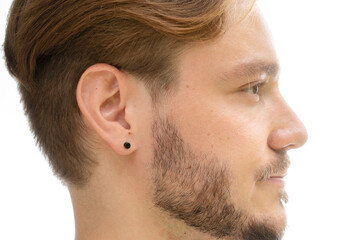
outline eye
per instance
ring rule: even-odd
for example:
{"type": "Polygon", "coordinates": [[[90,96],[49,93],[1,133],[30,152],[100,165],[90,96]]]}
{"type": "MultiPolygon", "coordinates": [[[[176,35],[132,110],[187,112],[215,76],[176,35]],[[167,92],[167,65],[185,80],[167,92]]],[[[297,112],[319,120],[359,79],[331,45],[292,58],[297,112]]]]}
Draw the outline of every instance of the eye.
{"type": "Polygon", "coordinates": [[[258,95],[259,93],[259,89],[260,85],[259,87],[260,84],[258,84],[253,86],[252,86],[243,90],[243,91],[251,94],[258,95]]]}
{"type": "Polygon", "coordinates": [[[243,88],[242,91],[253,95],[259,95],[260,88],[267,82],[261,81],[256,81],[258,82],[249,83],[247,86],[247,88],[243,88]]]}

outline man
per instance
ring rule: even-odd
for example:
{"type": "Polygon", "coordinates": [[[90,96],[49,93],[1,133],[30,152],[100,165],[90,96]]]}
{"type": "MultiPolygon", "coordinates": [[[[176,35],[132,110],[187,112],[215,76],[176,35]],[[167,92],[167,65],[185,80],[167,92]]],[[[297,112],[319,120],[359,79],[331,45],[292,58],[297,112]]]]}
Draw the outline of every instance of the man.
{"type": "Polygon", "coordinates": [[[74,208],[77,240],[108,239],[167,240],[171,239],[202,240],[220,239],[269,240],[281,239],[286,223],[283,202],[287,201],[283,179],[289,166],[288,150],[302,146],[306,141],[307,135],[304,127],[282,98],[278,89],[279,68],[274,50],[259,12],[252,1],[214,0],[173,1],[157,0],[66,0],[49,2],[44,0],[15,0],[11,9],[4,48],[9,71],[17,78],[26,113],[40,148],[47,155],[56,175],[68,185],[74,208]]]}

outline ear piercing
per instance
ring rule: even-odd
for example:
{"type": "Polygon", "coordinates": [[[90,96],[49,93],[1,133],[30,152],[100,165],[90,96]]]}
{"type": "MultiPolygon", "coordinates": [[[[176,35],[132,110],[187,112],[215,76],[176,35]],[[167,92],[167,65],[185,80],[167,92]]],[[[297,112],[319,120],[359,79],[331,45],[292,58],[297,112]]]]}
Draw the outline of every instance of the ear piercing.
{"type": "Polygon", "coordinates": [[[125,150],[126,149],[130,149],[131,148],[131,144],[129,142],[125,142],[124,145],[125,150]]]}

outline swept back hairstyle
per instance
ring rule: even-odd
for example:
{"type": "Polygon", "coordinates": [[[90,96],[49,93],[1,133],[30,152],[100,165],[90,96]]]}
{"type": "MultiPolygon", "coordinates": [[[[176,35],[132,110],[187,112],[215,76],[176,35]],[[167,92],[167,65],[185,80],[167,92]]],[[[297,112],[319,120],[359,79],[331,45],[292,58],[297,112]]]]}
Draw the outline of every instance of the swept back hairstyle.
{"type": "Polygon", "coordinates": [[[214,38],[222,31],[227,10],[233,1],[228,0],[61,0],[15,0],[10,10],[4,46],[5,57],[9,72],[17,79],[25,113],[29,120],[30,126],[39,147],[49,160],[54,172],[60,179],[79,187],[86,183],[91,174],[91,169],[96,163],[91,154],[93,145],[86,139],[87,133],[76,99],[76,88],[80,77],[87,68],[96,63],[107,63],[136,76],[144,82],[153,99],[171,86],[174,81],[176,69],[174,60],[181,50],[190,43],[214,38]]]}

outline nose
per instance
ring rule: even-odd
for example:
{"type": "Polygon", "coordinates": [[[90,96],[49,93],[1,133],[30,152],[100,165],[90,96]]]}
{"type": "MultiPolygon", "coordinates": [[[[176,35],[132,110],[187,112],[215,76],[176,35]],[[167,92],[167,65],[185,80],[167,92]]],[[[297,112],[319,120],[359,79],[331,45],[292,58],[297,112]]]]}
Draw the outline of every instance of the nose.
{"type": "Polygon", "coordinates": [[[305,126],[303,124],[281,96],[280,95],[278,101],[274,102],[275,106],[270,109],[272,109],[270,118],[272,123],[272,129],[268,138],[268,146],[276,151],[286,151],[292,149],[298,148],[302,146],[306,143],[308,136],[305,126]]]}

